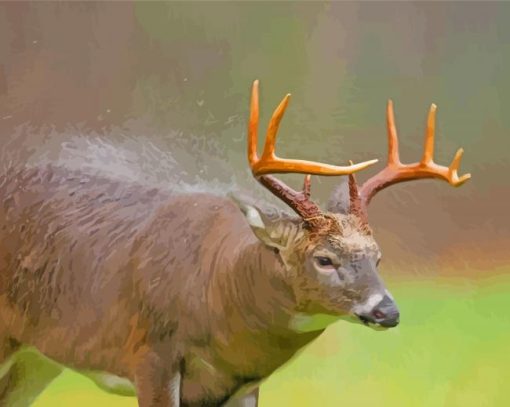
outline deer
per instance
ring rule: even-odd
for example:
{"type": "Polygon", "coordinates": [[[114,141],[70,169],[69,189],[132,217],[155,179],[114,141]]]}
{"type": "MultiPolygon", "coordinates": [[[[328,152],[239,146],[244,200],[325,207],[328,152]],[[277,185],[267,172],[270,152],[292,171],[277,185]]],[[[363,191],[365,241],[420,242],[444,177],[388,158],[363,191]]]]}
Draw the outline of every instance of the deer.
{"type": "Polygon", "coordinates": [[[258,157],[257,144],[259,121],[259,81],[253,82],[247,135],[249,167],[256,180],[295,213],[269,211],[242,198],[198,192],[176,194],[169,190],[120,181],[52,165],[10,168],[0,178],[0,406],[28,406],[65,367],[77,371],[111,393],[136,396],[140,407],[213,406],[257,406],[260,383],[325,331],[330,322],[308,329],[303,323],[323,315],[384,330],[399,325],[399,308],[378,273],[381,252],[368,221],[367,206],[376,193],[394,184],[413,180],[435,178],[460,187],[471,175],[457,175],[463,150],[459,149],[449,167],[436,164],[433,159],[436,105],[431,106],[428,116],[423,157],[418,163],[401,164],[392,101],[387,102],[388,154],[386,167],[359,186],[353,174],[374,164],[376,160],[340,166],[305,160],[278,158],[275,153],[276,136],[291,95],[285,95],[269,121],[263,153],[258,157]],[[348,176],[348,180],[333,191],[325,211],[311,199],[311,175],[348,176]],[[303,189],[296,191],[274,176],[283,173],[305,174],[303,189]]]}

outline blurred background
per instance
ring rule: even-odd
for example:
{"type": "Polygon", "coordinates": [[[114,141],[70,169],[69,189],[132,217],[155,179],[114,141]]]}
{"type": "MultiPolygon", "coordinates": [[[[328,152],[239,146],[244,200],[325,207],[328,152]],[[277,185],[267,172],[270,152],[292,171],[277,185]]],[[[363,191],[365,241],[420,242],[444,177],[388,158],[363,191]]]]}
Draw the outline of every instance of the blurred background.
{"type": "MultiPolygon", "coordinates": [[[[507,405],[510,395],[496,383],[510,376],[498,352],[506,350],[510,338],[509,299],[510,219],[507,213],[509,197],[510,97],[510,3],[496,2],[253,2],[123,3],[111,2],[1,2],[0,7],[0,138],[4,168],[10,159],[35,163],[53,161],[70,167],[103,171],[113,176],[186,189],[203,189],[221,193],[227,190],[259,190],[246,167],[246,125],[250,87],[255,78],[261,81],[261,135],[273,110],[287,91],[294,96],[280,128],[277,152],[282,156],[341,164],[379,157],[381,163],[357,177],[360,181],[381,169],[386,157],[385,105],[390,97],[394,102],[403,162],[416,161],[421,155],[426,115],[431,103],[438,104],[436,161],[448,165],[458,147],[466,149],[460,173],[471,172],[474,177],[458,190],[439,180],[401,184],[379,194],[371,205],[370,220],[384,254],[382,272],[402,298],[403,322],[398,330],[382,334],[334,325],[321,340],[324,354],[314,355],[312,349],[263,388],[262,405],[316,405],[305,396],[319,393],[325,406],[349,399],[349,405],[507,405]],[[349,346],[336,350],[338,337],[349,346]],[[399,368],[396,377],[386,372],[389,367],[399,368]],[[382,383],[374,379],[378,374],[388,378],[382,383]],[[407,380],[410,391],[400,385],[407,380]],[[350,369],[340,368],[348,360],[350,369]]],[[[313,198],[323,203],[338,179],[313,177],[313,198]]],[[[72,375],[54,386],[47,405],[58,405],[57,398],[78,383],[72,375]]],[[[297,187],[303,177],[286,175],[285,180],[297,187]]]]}

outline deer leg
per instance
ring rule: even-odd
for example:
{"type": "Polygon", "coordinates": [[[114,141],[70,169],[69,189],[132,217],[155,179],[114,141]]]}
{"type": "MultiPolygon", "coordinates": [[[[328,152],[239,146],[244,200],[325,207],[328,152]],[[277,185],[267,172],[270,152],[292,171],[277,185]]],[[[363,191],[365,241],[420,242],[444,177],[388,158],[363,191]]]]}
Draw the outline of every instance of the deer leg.
{"type": "Polygon", "coordinates": [[[228,401],[224,406],[225,407],[258,407],[259,388],[257,387],[249,393],[239,398],[235,398],[228,401]]]}
{"type": "MultiPolygon", "coordinates": [[[[0,384],[2,379],[9,371],[14,362],[14,355],[18,349],[20,345],[15,341],[9,338],[0,338],[0,384]]],[[[0,388],[0,395],[1,393],[1,386],[0,388]]]]}
{"type": "Polygon", "coordinates": [[[42,392],[62,371],[62,367],[51,361],[35,351],[29,350],[23,350],[11,356],[8,366],[0,380],[0,407],[28,407],[42,392]]]}
{"type": "Polygon", "coordinates": [[[149,354],[138,367],[135,376],[135,380],[138,398],[138,403],[140,407],[180,407],[181,374],[180,363],[168,363],[168,360],[162,358],[155,354],[149,354]]]}

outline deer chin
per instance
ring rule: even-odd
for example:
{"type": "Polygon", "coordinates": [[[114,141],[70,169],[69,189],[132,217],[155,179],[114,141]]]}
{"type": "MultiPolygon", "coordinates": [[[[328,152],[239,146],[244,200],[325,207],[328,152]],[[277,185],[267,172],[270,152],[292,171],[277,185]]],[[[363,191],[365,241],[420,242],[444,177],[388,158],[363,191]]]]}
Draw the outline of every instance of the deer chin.
{"type": "Polygon", "coordinates": [[[289,322],[289,328],[295,332],[302,333],[320,331],[324,330],[329,326],[338,321],[343,321],[359,325],[364,325],[376,331],[385,331],[390,328],[383,326],[378,323],[369,321],[365,318],[356,314],[340,315],[334,315],[322,313],[315,313],[313,314],[300,312],[293,315],[289,322]]]}
{"type": "Polygon", "coordinates": [[[329,326],[334,323],[341,320],[353,323],[359,323],[359,319],[355,316],[350,314],[344,315],[335,315],[323,313],[312,313],[298,312],[293,315],[290,320],[288,325],[290,329],[296,332],[301,333],[319,331],[325,330],[329,326]]]}
{"type": "Polygon", "coordinates": [[[362,324],[374,330],[379,331],[385,331],[389,329],[389,327],[387,327],[383,326],[376,322],[372,322],[360,315],[355,314],[354,321],[355,323],[362,324]]]}

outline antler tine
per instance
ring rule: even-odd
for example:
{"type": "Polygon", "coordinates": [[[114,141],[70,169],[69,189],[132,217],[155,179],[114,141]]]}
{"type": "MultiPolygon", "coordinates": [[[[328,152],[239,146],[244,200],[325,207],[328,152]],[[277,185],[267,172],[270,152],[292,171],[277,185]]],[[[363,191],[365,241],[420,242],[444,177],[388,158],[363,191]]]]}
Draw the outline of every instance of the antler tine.
{"type": "Polygon", "coordinates": [[[304,179],[303,189],[302,191],[304,195],[306,198],[310,198],[311,194],[311,175],[309,174],[307,174],[304,179]]]}
{"type": "Polygon", "coordinates": [[[424,150],[421,162],[419,162],[423,165],[427,165],[433,162],[434,147],[435,135],[435,119],[437,107],[435,104],[431,104],[431,105],[427,119],[426,133],[425,134],[424,150]]]}
{"type": "Polygon", "coordinates": [[[259,81],[255,80],[252,87],[250,110],[250,115],[248,127],[248,159],[251,168],[258,162],[257,147],[258,132],[259,112],[259,102],[258,85],[259,81]]]}
{"type": "Polygon", "coordinates": [[[388,144],[388,156],[387,165],[400,165],[399,152],[398,137],[396,128],[394,115],[393,104],[392,100],[389,100],[387,106],[387,122],[388,144]]]}
{"type": "Polygon", "coordinates": [[[459,177],[458,172],[463,151],[462,147],[458,150],[449,167],[439,165],[433,161],[434,152],[435,132],[436,105],[432,104],[428,113],[423,154],[420,161],[412,164],[402,164],[399,158],[398,141],[393,109],[393,103],[389,99],[387,109],[388,145],[388,159],[387,166],[381,171],[366,181],[362,186],[360,190],[360,196],[365,212],[367,206],[375,194],[381,190],[395,183],[404,182],[419,179],[434,178],[446,181],[453,186],[460,186],[470,178],[470,173],[459,177]]]}
{"type": "Polygon", "coordinates": [[[272,116],[267,130],[265,143],[263,152],[261,160],[266,161],[270,161],[277,159],[274,153],[277,134],[281,120],[282,119],[289,102],[291,94],[287,94],[280,103],[275,110],[272,116]]]}
{"type": "Polygon", "coordinates": [[[461,159],[464,152],[463,148],[459,148],[456,153],[450,165],[449,170],[449,177],[453,182],[455,186],[459,186],[471,178],[471,174],[469,173],[459,177],[458,175],[458,171],[460,164],[461,159]]]}
{"type": "MultiPolygon", "coordinates": [[[[350,174],[348,179],[349,197],[349,212],[357,216],[361,219],[363,223],[368,224],[368,221],[359,192],[357,183],[356,178],[354,174],[350,174]]],[[[348,161],[351,163],[353,161],[348,161]]]]}

